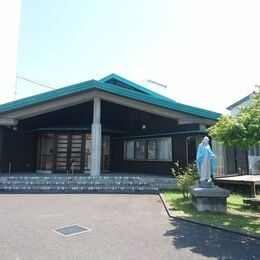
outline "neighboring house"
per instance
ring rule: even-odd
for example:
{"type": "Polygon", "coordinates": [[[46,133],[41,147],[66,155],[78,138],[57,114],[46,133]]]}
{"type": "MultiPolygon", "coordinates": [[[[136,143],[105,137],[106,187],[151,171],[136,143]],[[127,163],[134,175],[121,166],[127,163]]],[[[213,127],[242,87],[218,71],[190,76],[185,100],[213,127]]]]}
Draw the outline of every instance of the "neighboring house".
{"type": "MultiPolygon", "coordinates": [[[[238,165],[239,171],[249,174],[260,174],[260,145],[255,145],[252,147],[247,151],[245,151],[237,149],[236,152],[236,160],[238,165]]],[[[234,103],[228,107],[226,108],[231,111],[231,115],[234,116],[238,115],[240,111],[238,107],[244,107],[249,105],[252,101],[251,97],[254,92],[234,103]]]]}
{"type": "Polygon", "coordinates": [[[140,173],[151,173],[164,174],[169,173],[174,162],[179,161],[183,166],[194,163],[197,145],[206,133],[205,129],[215,123],[221,114],[179,103],[119,76],[112,74],[100,80],[92,80],[0,105],[0,166],[1,172],[25,172],[62,173],[71,170],[71,164],[74,171],[79,173],[90,172],[91,176],[99,176],[101,171],[140,173]]]}

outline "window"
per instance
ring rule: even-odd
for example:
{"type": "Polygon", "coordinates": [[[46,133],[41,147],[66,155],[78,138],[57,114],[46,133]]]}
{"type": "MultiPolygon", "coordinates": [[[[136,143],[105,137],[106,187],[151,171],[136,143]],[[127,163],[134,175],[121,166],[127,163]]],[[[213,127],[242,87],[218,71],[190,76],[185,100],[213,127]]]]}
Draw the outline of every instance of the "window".
{"type": "Polygon", "coordinates": [[[157,139],[157,160],[165,161],[169,161],[172,160],[172,149],[171,138],[160,138],[162,139],[157,139]]]}
{"type": "Polygon", "coordinates": [[[257,145],[253,145],[248,151],[248,155],[251,156],[260,156],[260,145],[256,144],[257,145]]]}
{"type": "Polygon", "coordinates": [[[145,158],[145,140],[136,140],[135,142],[135,146],[134,159],[139,160],[144,160],[145,158]]]}
{"type": "Polygon", "coordinates": [[[44,134],[39,136],[39,139],[38,143],[39,143],[38,147],[38,151],[37,166],[38,170],[52,170],[53,160],[53,155],[54,139],[54,135],[52,134],[44,134]]]}
{"type": "Polygon", "coordinates": [[[221,143],[217,141],[213,140],[212,141],[212,149],[214,153],[216,156],[216,161],[215,174],[218,175],[223,175],[225,172],[225,149],[221,143]]]}
{"type": "Polygon", "coordinates": [[[126,141],[125,144],[125,160],[133,160],[134,158],[134,141],[126,141]]]}
{"type": "Polygon", "coordinates": [[[125,160],[136,160],[141,161],[145,160],[156,161],[171,161],[172,159],[172,144],[171,139],[172,138],[168,137],[166,138],[162,138],[144,139],[125,141],[124,146],[125,144],[125,160]]]}
{"type": "Polygon", "coordinates": [[[156,158],[157,144],[156,139],[151,139],[153,140],[147,140],[147,159],[150,160],[156,160],[156,158]]]}

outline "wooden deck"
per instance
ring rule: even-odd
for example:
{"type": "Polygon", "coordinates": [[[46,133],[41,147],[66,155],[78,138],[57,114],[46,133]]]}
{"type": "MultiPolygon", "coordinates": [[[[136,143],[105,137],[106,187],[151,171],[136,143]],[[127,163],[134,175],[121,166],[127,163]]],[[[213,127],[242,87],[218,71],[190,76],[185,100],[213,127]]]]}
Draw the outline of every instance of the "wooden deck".
{"type": "Polygon", "coordinates": [[[222,184],[241,185],[247,185],[251,187],[251,195],[252,197],[256,197],[256,186],[259,185],[260,185],[260,175],[241,175],[241,176],[223,177],[215,177],[214,180],[215,184],[222,184]]]}

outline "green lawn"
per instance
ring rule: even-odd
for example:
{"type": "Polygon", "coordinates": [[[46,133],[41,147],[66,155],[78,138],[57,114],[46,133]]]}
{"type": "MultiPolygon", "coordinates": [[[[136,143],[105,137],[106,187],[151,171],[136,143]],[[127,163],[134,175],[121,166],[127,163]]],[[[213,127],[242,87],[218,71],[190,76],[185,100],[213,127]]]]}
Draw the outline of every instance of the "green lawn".
{"type": "Polygon", "coordinates": [[[226,214],[221,213],[199,212],[195,210],[190,199],[184,199],[180,191],[178,190],[165,190],[161,192],[163,197],[167,202],[170,206],[173,211],[174,216],[184,217],[187,219],[194,220],[202,222],[226,227],[243,231],[255,233],[260,234],[260,212],[259,208],[251,208],[243,203],[243,196],[235,194],[228,197],[227,201],[227,205],[228,209],[226,214]]]}

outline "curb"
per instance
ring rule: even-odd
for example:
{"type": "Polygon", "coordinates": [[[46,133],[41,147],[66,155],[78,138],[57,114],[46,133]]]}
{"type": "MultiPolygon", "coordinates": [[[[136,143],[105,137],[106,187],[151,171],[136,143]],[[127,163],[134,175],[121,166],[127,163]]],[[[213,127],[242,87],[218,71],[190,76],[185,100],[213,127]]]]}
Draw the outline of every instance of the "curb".
{"type": "Polygon", "coordinates": [[[209,224],[202,222],[201,222],[194,220],[187,219],[183,217],[178,217],[173,215],[172,211],[170,208],[168,203],[164,200],[162,195],[160,194],[162,193],[158,193],[162,203],[163,204],[168,216],[171,218],[183,221],[190,223],[208,227],[223,231],[231,233],[238,235],[260,240],[260,235],[246,232],[244,231],[238,231],[233,229],[221,227],[213,224],[209,224]]]}

